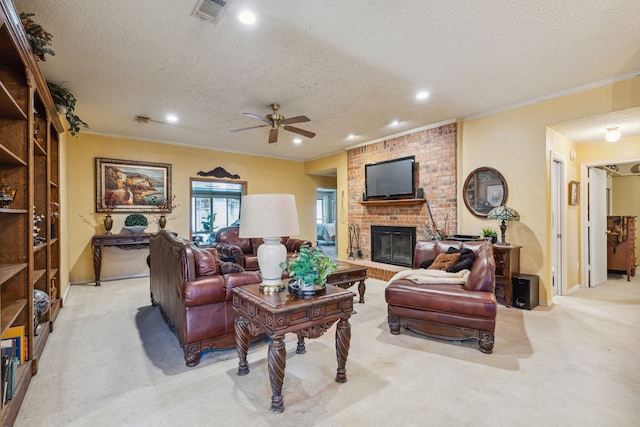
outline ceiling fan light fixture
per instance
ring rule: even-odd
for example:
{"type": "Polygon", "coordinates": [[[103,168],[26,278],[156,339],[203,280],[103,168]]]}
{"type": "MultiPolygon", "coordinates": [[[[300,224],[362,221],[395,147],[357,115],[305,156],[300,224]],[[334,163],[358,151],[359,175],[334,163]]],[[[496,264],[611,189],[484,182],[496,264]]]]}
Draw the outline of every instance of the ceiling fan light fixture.
{"type": "Polygon", "coordinates": [[[614,127],[610,128],[607,128],[607,130],[605,134],[605,140],[608,142],[614,142],[618,141],[621,137],[621,133],[618,129],[618,127],[614,127]]]}

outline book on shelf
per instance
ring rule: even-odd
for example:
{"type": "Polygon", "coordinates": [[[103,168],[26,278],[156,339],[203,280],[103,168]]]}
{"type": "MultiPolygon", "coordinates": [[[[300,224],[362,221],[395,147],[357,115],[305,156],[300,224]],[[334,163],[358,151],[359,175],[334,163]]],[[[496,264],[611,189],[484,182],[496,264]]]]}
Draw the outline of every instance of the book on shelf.
{"type": "Polygon", "coordinates": [[[19,362],[23,364],[26,359],[26,355],[27,351],[25,331],[25,325],[9,327],[2,336],[2,341],[9,340],[13,341],[15,343],[16,351],[15,356],[19,357],[19,362]]]}

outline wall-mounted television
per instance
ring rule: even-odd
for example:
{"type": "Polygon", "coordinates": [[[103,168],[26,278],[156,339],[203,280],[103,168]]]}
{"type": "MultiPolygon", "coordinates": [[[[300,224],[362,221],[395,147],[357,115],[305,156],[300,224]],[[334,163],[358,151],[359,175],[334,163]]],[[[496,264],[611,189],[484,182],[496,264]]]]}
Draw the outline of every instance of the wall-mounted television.
{"type": "Polygon", "coordinates": [[[365,199],[378,198],[394,199],[401,198],[414,197],[415,191],[415,173],[414,168],[415,160],[415,156],[411,156],[365,165],[365,199]]]}

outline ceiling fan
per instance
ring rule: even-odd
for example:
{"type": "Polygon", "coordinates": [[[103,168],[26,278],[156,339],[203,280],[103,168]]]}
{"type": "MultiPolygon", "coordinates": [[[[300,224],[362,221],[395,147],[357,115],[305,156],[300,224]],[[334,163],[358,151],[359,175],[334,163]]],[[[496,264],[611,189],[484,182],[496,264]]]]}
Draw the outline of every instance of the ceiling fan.
{"type": "Polygon", "coordinates": [[[265,122],[266,124],[231,130],[231,132],[236,132],[269,126],[270,128],[268,143],[276,143],[278,139],[278,130],[282,128],[287,131],[295,133],[312,139],[316,134],[312,132],[291,126],[291,124],[306,122],[311,120],[305,116],[298,116],[290,118],[286,118],[277,112],[279,111],[280,105],[276,103],[270,105],[274,113],[269,114],[264,117],[251,113],[242,113],[245,115],[265,122]]]}

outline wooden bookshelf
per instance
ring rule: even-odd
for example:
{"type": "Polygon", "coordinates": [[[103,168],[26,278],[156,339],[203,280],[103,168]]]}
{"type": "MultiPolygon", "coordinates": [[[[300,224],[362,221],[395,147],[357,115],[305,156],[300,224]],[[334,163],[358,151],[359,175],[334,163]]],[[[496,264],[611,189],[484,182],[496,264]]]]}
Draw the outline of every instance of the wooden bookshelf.
{"type": "Polygon", "coordinates": [[[37,361],[42,352],[57,312],[62,305],[60,300],[53,300],[52,309],[41,318],[37,337],[34,333],[33,293],[35,288],[52,295],[52,283],[59,283],[60,253],[58,236],[51,236],[51,225],[56,223],[51,204],[59,202],[59,136],[63,129],[45,81],[20,22],[19,17],[11,0],[0,0],[0,178],[17,188],[15,198],[9,206],[0,207],[0,328],[3,334],[9,327],[24,326],[26,337],[26,361],[19,366],[13,398],[0,409],[1,425],[13,425],[33,375],[37,374],[37,361]],[[34,215],[40,217],[38,240],[33,237],[34,215]]]}

